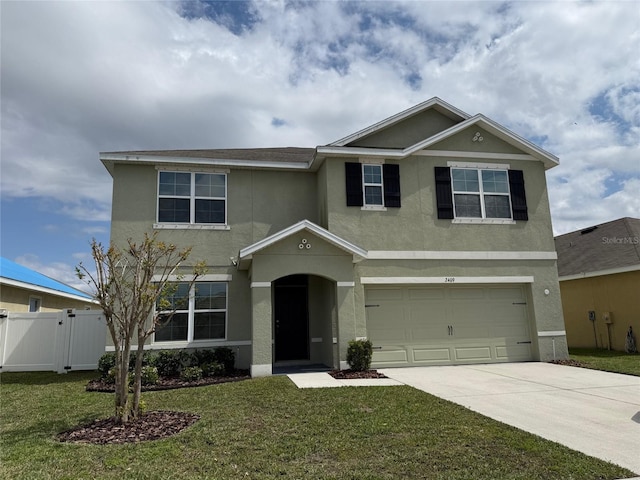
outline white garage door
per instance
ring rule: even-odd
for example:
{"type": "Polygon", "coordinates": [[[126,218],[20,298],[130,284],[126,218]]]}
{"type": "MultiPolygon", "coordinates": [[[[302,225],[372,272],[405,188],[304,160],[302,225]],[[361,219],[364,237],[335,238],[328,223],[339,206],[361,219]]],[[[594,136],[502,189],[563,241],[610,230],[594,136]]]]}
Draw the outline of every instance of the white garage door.
{"type": "Polygon", "coordinates": [[[481,285],[449,286],[435,285],[431,286],[384,286],[368,287],[365,292],[366,304],[367,334],[374,346],[372,367],[484,363],[526,361],[533,359],[530,330],[528,321],[525,289],[523,285],[481,285]]]}

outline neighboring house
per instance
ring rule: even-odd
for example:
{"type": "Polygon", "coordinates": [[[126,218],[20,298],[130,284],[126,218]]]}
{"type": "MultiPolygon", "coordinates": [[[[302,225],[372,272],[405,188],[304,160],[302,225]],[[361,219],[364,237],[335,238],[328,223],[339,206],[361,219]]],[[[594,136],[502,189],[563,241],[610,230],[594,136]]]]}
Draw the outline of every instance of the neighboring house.
{"type": "Polygon", "coordinates": [[[559,236],[555,240],[558,257],[558,269],[568,345],[572,347],[608,348],[621,351],[625,350],[626,336],[631,326],[637,341],[640,331],[640,219],[626,217],[559,236]]]}
{"type": "Polygon", "coordinates": [[[330,144],[313,148],[282,148],[105,152],[99,157],[113,178],[112,242],[123,245],[128,238],[141,238],[145,232],[158,231],[160,239],[193,248],[190,261],[206,260],[209,272],[197,282],[197,290],[167,326],[156,332],[149,348],[168,348],[230,346],[236,351],[239,367],[250,367],[253,376],[270,375],[274,366],[310,363],[345,369],[348,341],[367,337],[374,343],[373,367],[456,364],[546,360],[567,356],[545,172],[559,163],[557,158],[481,114],[471,116],[437,98],[432,99],[330,144]]]}
{"type": "Polygon", "coordinates": [[[49,312],[61,310],[66,308],[85,309],[97,306],[93,301],[91,296],[79,290],[4,258],[0,256],[0,309],[4,309],[8,312],[49,312]]]}

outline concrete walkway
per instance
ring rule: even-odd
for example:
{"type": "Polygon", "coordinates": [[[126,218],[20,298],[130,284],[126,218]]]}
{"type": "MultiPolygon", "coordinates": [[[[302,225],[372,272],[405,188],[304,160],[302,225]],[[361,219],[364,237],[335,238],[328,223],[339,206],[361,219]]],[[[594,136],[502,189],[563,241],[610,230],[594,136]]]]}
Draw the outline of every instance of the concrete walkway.
{"type": "Polygon", "coordinates": [[[325,372],[316,372],[312,373],[303,373],[289,374],[288,376],[298,388],[326,388],[350,386],[387,386],[402,385],[402,382],[390,378],[368,379],[352,379],[348,380],[336,379],[325,372]]]}
{"type": "Polygon", "coordinates": [[[378,370],[388,377],[431,394],[459,404],[484,415],[597,458],[614,463],[640,474],[640,377],[616,374],[574,367],[532,362],[503,364],[400,368],[378,370]]]}

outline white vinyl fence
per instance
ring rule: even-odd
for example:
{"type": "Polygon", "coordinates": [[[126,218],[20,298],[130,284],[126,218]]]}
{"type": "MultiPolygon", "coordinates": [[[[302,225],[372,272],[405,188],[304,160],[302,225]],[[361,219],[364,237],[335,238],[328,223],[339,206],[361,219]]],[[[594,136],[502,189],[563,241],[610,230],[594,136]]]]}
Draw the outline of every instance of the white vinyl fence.
{"type": "Polygon", "coordinates": [[[75,310],[71,309],[58,312],[28,313],[10,313],[4,318],[0,318],[0,368],[2,372],[19,371],[52,371],[63,373],[72,370],[96,370],[99,358],[104,354],[107,331],[102,311],[94,310],[75,310]]]}

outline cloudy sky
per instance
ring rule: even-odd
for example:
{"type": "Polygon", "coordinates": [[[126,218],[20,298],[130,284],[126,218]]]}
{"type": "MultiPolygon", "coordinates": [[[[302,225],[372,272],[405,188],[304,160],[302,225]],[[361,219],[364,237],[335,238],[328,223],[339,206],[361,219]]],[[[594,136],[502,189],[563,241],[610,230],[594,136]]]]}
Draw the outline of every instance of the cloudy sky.
{"type": "Polygon", "coordinates": [[[627,216],[640,217],[640,13],[637,1],[579,2],[487,1],[329,2],[276,1],[246,2],[22,2],[2,1],[1,6],[1,255],[76,286],[73,270],[78,261],[87,261],[91,237],[108,244],[111,179],[98,159],[98,152],[122,150],[302,146],[310,147],[329,143],[436,95],[471,115],[482,113],[560,157],[561,165],[547,173],[555,234],[627,216]]]}

